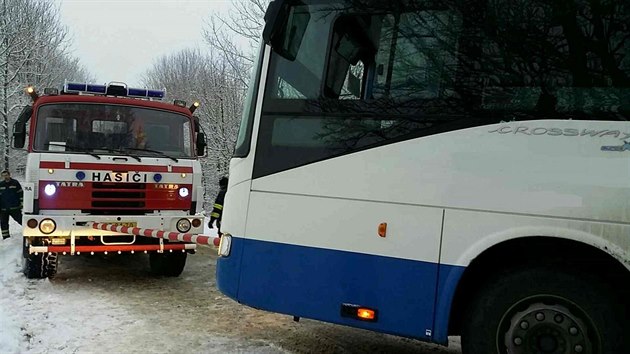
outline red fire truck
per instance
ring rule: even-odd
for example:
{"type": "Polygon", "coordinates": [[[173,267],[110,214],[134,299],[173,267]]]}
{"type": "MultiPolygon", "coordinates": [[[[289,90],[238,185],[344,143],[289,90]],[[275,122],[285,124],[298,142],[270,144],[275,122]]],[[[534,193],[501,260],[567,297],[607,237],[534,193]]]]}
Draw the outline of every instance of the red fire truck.
{"type": "Polygon", "coordinates": [[[198,119],[192,115],[199,103],[187,107],[186,102],[177,100],[173,103],[162,102],[166,91],[130,88],[120,82],[103,85],[65,82],[63,89],[45,89],[41,95],[32,87],[26,88],[33,102],[22,110],[14,126],[13,148],[26,148],[28,152],[24,184],[23,227],[24,274],[29,278],[53,277],[56,273],[58,255],[79,255],[99,253],[149,253],[151,272],[166,276],[179,276],[184,269],[187,253],[194,253],[195,243],[141,236],[164,232],[198,234],[203,230],[204,218],[201,212],[203,196],[201,167],[197,157],[205,154],[205,134],[200,131],[198,119]],[[124,233],[107,230],[94,225],[123,226],[142,232],[124,233]]]}

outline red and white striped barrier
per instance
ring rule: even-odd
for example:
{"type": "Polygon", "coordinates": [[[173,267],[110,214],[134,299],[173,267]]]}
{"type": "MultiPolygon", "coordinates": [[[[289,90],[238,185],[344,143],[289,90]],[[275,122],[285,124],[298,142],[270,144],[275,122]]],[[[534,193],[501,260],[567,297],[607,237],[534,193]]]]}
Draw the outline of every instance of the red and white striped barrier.
{"type": "Polygon", "coordinates": [[[188,233],[167,232],[162,230],[146,229],[135,227],[122,226],[104,223],[90,222],[92,223],[88,223],[92,228],[102,230],[116,232],[124,234],[136,235],[156,238],[160,238],[175,241],[189,242],[199,244],[219,246],[220,238],[201,235],[196,235],[188,233]]]}
{"type": "Polygon", "coordinates": [[[54,252],[65,254],[67,253],[80,255],[82,252],[94,254],[95,253],[103,253],[107,254],[109,252],[121,254],[123,252],[131,252],[129,253],[142,252],[146,253],[154,251],[163,252],[167,251],[171,252],[176,251],[184,251],[190,249],[195,249],[196,245],[190,244],[181,244],[152,245],[109,245],[87,246],[59,246],[30,246],[29,253],[35,253],[33,254],[54,252]]]}

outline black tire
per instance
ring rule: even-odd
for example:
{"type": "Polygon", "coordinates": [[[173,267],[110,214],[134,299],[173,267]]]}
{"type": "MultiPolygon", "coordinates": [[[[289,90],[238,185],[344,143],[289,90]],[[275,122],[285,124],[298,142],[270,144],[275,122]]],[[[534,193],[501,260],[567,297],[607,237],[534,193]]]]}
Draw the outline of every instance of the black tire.
{"type": "Polygon", "coordinates": [[[169,253],[151,253],[149,257],[151,272],[156,275],[162,276],[177,277],[183,272],[186,263],[187,253],[183,252],[175,252],[169,253]]]}
{"type": "Polygon", "coordinates": [[[29,253],[29,242],[27,238],[25,237],[23,237],[23,258],[25,259],[28,257],[29,253]]]}
{"type": "Polygon", "coordinates": [[[610,285],[590,274],[553,267],[538,266],[505,271],[489,279],[474,295],[465,313],[462,331],[462,348],[464,354],[576,353],[591,354],[615,354],[630,353],[630,326],[628,326],[628,303],[617,294],[610,285]]]}
{"type": "Polygon", "coordinates": [[[23,261],[23,272],[27,278],[32,279],[52,278],[56,275],[58,259],[57,253],[39,253],[37,254],[30,254],[25,257],[23,261]]]}

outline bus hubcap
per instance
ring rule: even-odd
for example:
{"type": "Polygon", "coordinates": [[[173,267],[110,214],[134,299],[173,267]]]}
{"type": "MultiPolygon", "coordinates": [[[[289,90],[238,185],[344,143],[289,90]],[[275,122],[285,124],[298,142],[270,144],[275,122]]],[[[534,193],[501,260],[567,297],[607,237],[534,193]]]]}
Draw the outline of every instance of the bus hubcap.
{"type": "Polygon", "coordinates": [[[542,303],[534,303],[521,312],[514,312],[511,317],[505,317],[504,321],[509,320],[509,328],[505,334],[504,343],[508,353],[520,354],[531,353],[559,354],[572,353],[578,353],[593,354],[593,345],[588,336],[589,330],[583,319],[573,313],[567,308],[561,305],[549,305],[542,303]]]}

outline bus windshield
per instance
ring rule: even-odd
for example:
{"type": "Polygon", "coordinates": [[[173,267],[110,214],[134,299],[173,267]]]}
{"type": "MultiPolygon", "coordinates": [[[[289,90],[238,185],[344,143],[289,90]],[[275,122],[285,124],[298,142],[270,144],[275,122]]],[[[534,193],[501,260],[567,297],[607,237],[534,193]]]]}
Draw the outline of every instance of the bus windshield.
{"type": "Polygon", "coordinates": [[[257,178],[287,168],[372,146],[464,128],[509,121],[540,119],[557,119],[625,121],[630,118],[630,33],[626,24],[630,17],[628,7],[604,6],[592,9],[588,2],[566,2],[488,0],[475,2],[447,1],[380,2],[348,1],[337,2],[307,1],[293,9],[296,19],[300,13],[308,13],[308,21],[303,35],[288,47],[296,48],[295,58],[284,56],[273,50],[265,90],[257,157],[257,178]]]}
{"type": "Polygon", "coordinates": [[[71,103],[49,104],[38,107],[33,149],[37,151],[66,152],[92,152],[97,154],[103,152],[127,154],[128,152],[138,156],[152,156],[161,155],[176,158],[193,157],[191,122],[190,118],[180,114],[161,110],[119,105],[71,103]]]}

